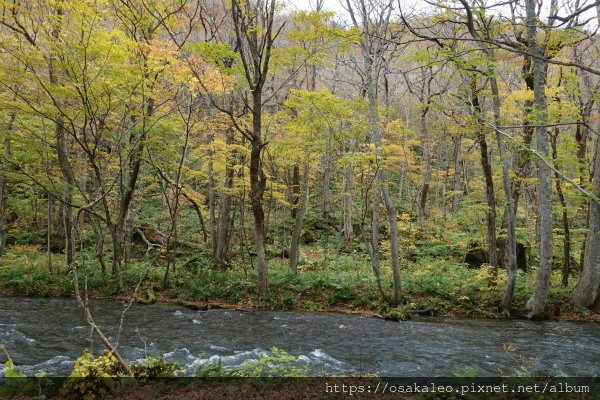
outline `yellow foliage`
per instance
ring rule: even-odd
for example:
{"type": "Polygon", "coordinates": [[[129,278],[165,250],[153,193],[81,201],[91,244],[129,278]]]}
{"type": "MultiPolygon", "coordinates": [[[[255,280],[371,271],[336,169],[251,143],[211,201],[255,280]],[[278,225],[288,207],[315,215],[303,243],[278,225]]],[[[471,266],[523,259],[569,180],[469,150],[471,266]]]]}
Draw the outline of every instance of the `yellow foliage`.
{"type": "Polygon", "coordinates": [[[22,254],[27,253],[34,253],[42,251],[42,246],[38,245],[22,244],[16,244],[11,246],[11,250],[16,253],[22,254]]]}

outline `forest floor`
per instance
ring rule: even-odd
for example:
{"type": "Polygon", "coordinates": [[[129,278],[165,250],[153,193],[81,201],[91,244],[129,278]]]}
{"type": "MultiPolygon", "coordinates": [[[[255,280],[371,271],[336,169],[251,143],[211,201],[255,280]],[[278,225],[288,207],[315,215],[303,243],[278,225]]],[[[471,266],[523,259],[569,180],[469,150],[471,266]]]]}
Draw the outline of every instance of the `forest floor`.
{"type": "MultiPolygon", "coordinates": [[[[116,294],[116,284],[109,273],[104,273],[90,260],[87,265],[80,266],[80,277],[86,277],[90,298],[128,300],[134,296],[133,290],[144,273],[144,279],[135,295],[135,301],[139,303],[170,302],[197,309],[220,308],[345,312],[399,320],[408,319],[415,315],[454,318],[502,318],[496,307],[502,296],[506,279],[502,269],[494,282],[488,268],[475,269],[448,259],[437,257],[422,257],[402,269],[403,306],[391,310],[379,296],[368,257],[358,254],[343,254],[327,259],[323,257],[323,249],[306,247],[300,260],[298,274],[288,272],[287,259],[271,258],[269,262],[269,293],[260,300],[256,294],[256,276],[254,270],[236,265],[222,271],[196,264],[180,265],[170,273],[168,284],[163,287],[164,267],[157,265],[150,267],[148,262],[132,262],[124,268],[123,275],[126,293],[116,294]]],[[[11,246],[0,261],[0,294],[15,296],[74,297],[72,275],[65,270],[62,255],[53,255],[54,270],[50,271],[46,254],[24,246],[11,246]]],[[[561,320],[600,321],[600,315],[583,308],[575,308],[568,302],[568,296],[577,280],[577,276],[573,276],[568,287],[560,286],[560,270],[553,274],[548,303],[548,317],[561,320]]],[[[525,273],[519,270],[514,300],[516,318],[524,318],[523,308],[533,289],[536,270],[525,273]]],[[[382,262],[382,280],[387,295],[391,290],[391,274],[384,258],[382,262]]]]}

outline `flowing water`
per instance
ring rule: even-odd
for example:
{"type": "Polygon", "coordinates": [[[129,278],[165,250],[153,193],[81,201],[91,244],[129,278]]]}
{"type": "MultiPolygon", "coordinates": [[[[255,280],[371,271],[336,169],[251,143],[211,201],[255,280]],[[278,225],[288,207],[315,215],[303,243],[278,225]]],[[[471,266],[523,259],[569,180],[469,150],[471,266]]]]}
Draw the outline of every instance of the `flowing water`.
{"type": "MultiPolygon", "coordinates": [[[[329,313],[212,310],[208,311],[195,311],[175,305],[155,304],[151,305],[133,305],[126,315],[119,346],[123,355],[130,360],[139,360],[148,355],[164,355],[167,360],[178,361],[187,367],[189,376],[204,362],[220,360],[224,367],[235,367],[250,359],[256,359],[275,346],[299,357],[299,362],[307,366],[312,375],[325,375],[374,373],[382,376],[452,376],[464,367],[473,367],[477,376],[513,375],[522,368],[550,375],[600,376],[600,323],[595,322],[472,320],[423,319],[397,323],[366,317],[329,313]]],[[[43,370],[54,376],[65,376],[71,370],[74,360],[87,348],[101,349],[97,338],[90,338],[90,330],[75,300],[64,299],[0,297],[0,340],[19,368],[30,375],[43,370]]],[[[93,316],[111,340],[115,340],[124,303],[94,300],[92,304],[93,316]]]]}

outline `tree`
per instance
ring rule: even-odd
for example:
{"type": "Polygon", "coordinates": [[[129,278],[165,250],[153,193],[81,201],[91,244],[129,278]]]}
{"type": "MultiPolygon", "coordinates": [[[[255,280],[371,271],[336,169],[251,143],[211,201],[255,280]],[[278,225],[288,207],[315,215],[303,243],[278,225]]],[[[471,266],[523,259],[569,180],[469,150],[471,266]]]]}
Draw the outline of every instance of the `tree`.
{"type": "Polygon", "coordinates": [[[252,210],[254,218],[254,242],[258,265],[258,296],[264,296],[268,289],[268,280],[265,247],[265,219],[263,205],[264,192],[267,178],[263,170],[263,162],[262,157],[264,148],[268,143],[263,140],[263,113],[264,101],[263,97],[265,84],[268,77],[274,43],[284,25],[275,28],[275,0],[242,1],[233,0],[231,12],[236,38],[236,49],[238,53],[243,67],[244,75],[252,99],[247,105],[251,113],[252,124],[250,129],[239,127],[242,133],[249,141],[251,146],[250,159],[250,195],[252,210]]]}
{"type": "MultiPolygon", "coordinates": [[[[303,164],[302,185],[299,194],[298,204],[291,204],[297,211],[294,220],[294,226],[290,245],[289,260],[289,267],[291,272],[296,273],[299,253],[301,231],[305,214],[308,208],[309,192],[309,176],[311,162],[327,147],[339,147],[348,141],[351,136],[351,125],[356,124],[353,107],[351,103],[333,95],[328,90],[311,91],[293,90],[284,104],[284,109],[279,117],[282,123],[280,140],[273,144],[274,150],[283,159],[278,162],[284,165],[291,162],[294,166],[303,164]]],[[[337,161],[331,151],[332,162],[337,161]]]]}
{"type": "MultiPolygon", "coordinates": [[[[552,231],[552,180],[551,169],[541,159],[538,163],[538,220],[539,254],[540,262],[534,291],[527,304],[530,318],[542,317],[545,312],[545,307],[549,289],[552,266],[553,240],[552,231]]],[[[534,88],[534,99],[533,112],[535,116],[536,148],[539,155],[545,158],[549,156],[548,141],[548,136],[545,125],[547,120],[547,100],[545,92],[547,65],[544,59],[543,44],[539,43],[537,30],[538,20],[536,13],[536,6],[534,0],[525,0],[526,12],[526,32],[528,47],[533,56],[532,69],[534,88]]]]}
{"type": "Polygon", "coordinates": [[[392,295],[390,299],[390,306],[397,307],[401,301],[401,289],[398,228],[397,223],[397,209],[391,198],[387,184],[382,151],[383,138],[378,119],[378,82],[382,66],[381,61],[390,43],[388,36],[391,32],[390,20],[393,7],[393,0],[381,3],[367,0],[358,0],[353,3],[349,0],[345,1],[354,26],[361,31],[362,39],[359,45],[363,59],[364,85],[369,106],[370,141],[374,146],[376,166],[375,179],[375,190],[373,194],[372,211],[372,264],[375,275],[379,275],[380,262],[379,247],[379,206],[382,199],[387,212],[391,249],[391,258],[393,281],[392,295]]]}
{"type": "MultiPolygon", "coordinates": [[[[475,55],[473,62],[466,57],[473,49],[467,46],[466,50],[459,44],[460,33],[448,28],[444,25],[447,15],[442,15],[442,26],[440,30],[423,33],[418,32],[407,20],[401,13],[401,18],[411,32],[417,37],[426,39],[436,44],[450,55],[457,68],[471,74],[474,72],[485,76],[489,82],[492,98],[492,106],[493,122],[487,121],[483,113],[475,85],[471,81],[471,109],[481,128],[487,125],[495,131],[499,155],[502,162],[502,181],[506,201],[505,218],[507,225],[507,236],[504,254],[497,256],[497,246],[495,214],[495,199],[490,162],[484,133],[480,131],[478,137],[481,153],[480,157],[486,183],[486,197],[488,205],[487,216],[487,238],[490,263],[496,267],[501,257],[505,257],[508,279],[504,296],[499,307],[504,314],[510,315],[513,294],[516,282],[516,203],[513,197],[513,189],[510,179],[510,169],[504,142],[504,133],[500,130],[501,122],[501,100],[497,77],[496,56],[493,48],[482,46],[481,51],[485,56],[484,63],[475,55]],[[445,35],[438,37],[439,32],[449,32],[445,35]]],[[[464,11],[464,15],[459,14],[456,8],[442,6],[446,14],[450,14],[451,22],[455,26],[452,19],[456,19],[461,24],[465,24],[472,39],[476,44],[483,42],[493,42],[497,39],[491,35],[495,32],[493,24],[493,18],[486,18],[486,6],[480,6],[475,14],[470,4],[465,0],[459,0],[464,11]]],[[[457,176],[455,171],[455,188],[457,176]]],[[[459,152],[455,149],[455,157],[459,152]]]]}
{"type": "Polygon", "coordinates": [[[574,304],[581,307],[587,307],[592,308],[599,312],[600,308],[600,202],[597,200],[600,199],[600,140],[596,139],[595,153],[594,158],[594,171],[592,181],[592,185],[594,188],[595,201],[591,201],[588,219],[588,223],[589,231],[587,235],[585,258],[580,279],[572,294],[571,298],[574,304]]]}

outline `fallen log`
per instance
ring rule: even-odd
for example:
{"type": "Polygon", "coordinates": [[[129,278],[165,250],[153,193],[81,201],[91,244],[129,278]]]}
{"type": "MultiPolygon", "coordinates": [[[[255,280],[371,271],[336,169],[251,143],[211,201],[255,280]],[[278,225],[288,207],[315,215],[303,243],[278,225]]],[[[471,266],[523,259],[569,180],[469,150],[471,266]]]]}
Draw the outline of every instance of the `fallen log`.
{"type": "MultiPolygon", "coordinates": [[[[167,243],[169,240],[168,235],[151,226],[145,225],[141,225],[134,228],[135,232],[132,239],[134,243],[143,244],[147,247],[146,253],[148,253],[152,250],[162,249],[167,247],[167,243]]],[[[194,251],[198,251],[202,246],[199,244],[179,239],[175,242],[171,237],[169,244],[170,248],[187,248],[194,251]]]]}

